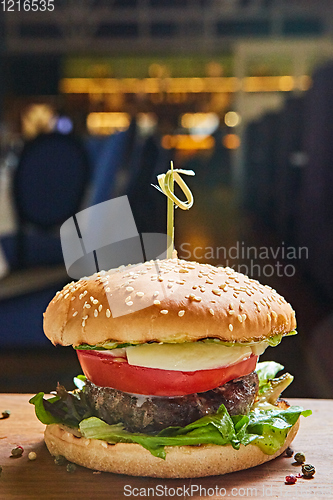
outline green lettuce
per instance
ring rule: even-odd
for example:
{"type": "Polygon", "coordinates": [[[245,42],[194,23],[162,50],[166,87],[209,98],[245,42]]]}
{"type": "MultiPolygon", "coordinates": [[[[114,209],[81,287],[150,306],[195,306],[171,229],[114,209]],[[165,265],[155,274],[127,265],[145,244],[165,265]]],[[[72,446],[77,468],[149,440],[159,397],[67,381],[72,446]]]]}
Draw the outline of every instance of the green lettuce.
{"type": "MultiPolygon", "coordinates": [[[[118,348],[124,348],[137,345],[140,342],[124,343],[119,343],[113,340],[109,340],[104,342],[93,345],[88,344],[84,343],[74,347],[74,349],[81,350],[110,350],[118,348]]],[[[219,339],[213,338],[206,338],[197,342],[214,343],[218,343],[229,347],[236,346],[253,346],[263,341],[252,340],[245,342],[236,342],[224,341],[219,339]]],[[[269,346],[274,347],[278,345],[282,341],[283,336],[287,336],[296,335],[298,331],[294,330],[285,334],[276,334],[266,339],[265,340],[269,346]]],[[[177,342],[174,338],[172,342],[177,342]]]]}
{"type": "Polygon", "coordinates": [[[141,433],[131,433],[123,429],[122,424],[110,425],[98,418],[91,417],[82,421],[79,426],[82,435],[87,438],[104,440],[112,444],[120,442],[125,443],[138,443],[159,458],[165,459],[166,453],[164,447],[169,446],[200,445],[206,444],[229,445],[238,450],[241,444],[246,445],[251,443],[258,446],[263,452],[269,455],[273,454],[282,447],[289,431],[301,415],[306,416],[311,415],[311,410],[304,411],[303,408],[297,406],[291,407],[286,410],[256,410],[245,415],[230,416],[223,404],[216,414],[204,417],[184,427],[169,427],[154,436],[141,433]]]}

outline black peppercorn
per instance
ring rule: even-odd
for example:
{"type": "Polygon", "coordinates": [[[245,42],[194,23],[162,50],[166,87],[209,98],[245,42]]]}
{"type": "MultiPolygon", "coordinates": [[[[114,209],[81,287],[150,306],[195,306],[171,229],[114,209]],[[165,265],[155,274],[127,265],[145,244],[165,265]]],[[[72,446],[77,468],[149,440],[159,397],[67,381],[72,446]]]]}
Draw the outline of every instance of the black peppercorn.
{"type": "Polygon", "coordinates": [[[294,451],[289,447],[287,447],[285,451],[287,457],[292,457],[294,453],[294,451]]]}
{"type": "Polygon", "coordinates": [[[66,468],[68,473],[74,473],[76,470],[76,465],[72,463],[69,463],[66,468]]]}
{"type": "Polygon", "coordinates": [[[296,453],[295,452],[294,458],[297,463],[302,464],[304,463],[306,459],[304,453],[300,452],[296,453]]]}
{"type": "Polygon", "coordinates": [[[304,477],[307,478],[312,478],[316,471],[314,466],[310,464],[303,464],[302,467],[302,472],[304,477]]]}
{"type": "Polygon", "coordinates": [[[67,461],[65,457],[61,455],[58,455],[54,457],[54,463],[57,465],[63,466],[64,465],[68,462],[67,461]]]}

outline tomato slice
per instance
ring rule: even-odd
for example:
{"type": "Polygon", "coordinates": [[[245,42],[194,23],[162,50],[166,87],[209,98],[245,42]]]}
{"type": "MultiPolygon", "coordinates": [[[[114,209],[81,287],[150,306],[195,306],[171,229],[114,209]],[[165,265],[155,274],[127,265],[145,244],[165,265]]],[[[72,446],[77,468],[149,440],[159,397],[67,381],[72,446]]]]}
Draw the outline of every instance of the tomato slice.
{"type": "Polygon", "coordinates": [[[231,380],[248,374],[255,370],[258,356],[253,355],[236,363],[219,368],[189,372],[166,370],[130,365],[125,358],[116,358],[106,352],[90,350],[77,350],[78,358],[85,376],[96,385],[104,387],[109,387],[128,393],[159,396],[181,396],[210,390],[220,386],[231,380]]]}

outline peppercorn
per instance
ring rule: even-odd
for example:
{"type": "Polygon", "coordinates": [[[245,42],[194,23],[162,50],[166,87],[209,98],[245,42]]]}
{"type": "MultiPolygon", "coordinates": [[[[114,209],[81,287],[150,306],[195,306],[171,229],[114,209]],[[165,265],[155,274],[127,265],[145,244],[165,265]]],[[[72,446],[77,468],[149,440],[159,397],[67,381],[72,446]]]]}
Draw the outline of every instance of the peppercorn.
{"type": "Polygon", "coordinates": [[[67,467],[66,468],[68,473],[74,473],[76,470],[76,465],[72,463],[68,463],[67,467]]]}
{"type": "Polygon", "coordinates": [[[2,417],[1,415],[0,419],[4,419],[9,418],[10,414],[11,414],[10,410],[4,410],[2,413],[2,417]]]}
{"type": "Polygon", "coordinates": [[[310,464],[303,464],[302,467],[302,472],[304,477],[307,478],[312,478],[316,471],[314,466],[310,464]]]}
{"type": "Polygon", "coordinates": [[[32,451],[30,453],[29,451],[28,458],[31,462],[32,461],[36,460],[37,456],[36,452],[32,451]]]}
{"type": "Polygon", "coordinates": [[[294,451],[289,447],[287,447],[285,451],[287,457],[292,457],[294,453],[294,451]]]}
{"type": "Polygon", "coordinates": [[[58,455],[54,457],[54,463],[57,465],[63,466],[64,465],[68,462],[67,461],[65,457],[61,455],[58,455]]]}
{"type": "Polygon", "coordinates": [[[11,457],[18,458],[22,456],[24,450],[22,446],[18,446],[13,449],[12,449],[11,453],[11,457]]]}
{"type": "Polygon", "coordinates": [[[295,475],[292,474],[285,477],[285,484],[295,484],[297,481],[297,479],[295,475]]]}
{"type": "Polygon", "coordinates": [[[295,453],[294,458],[298,464],[304,464],[305,460],[305,454],[300,451],[297,453],[295,453]]]}

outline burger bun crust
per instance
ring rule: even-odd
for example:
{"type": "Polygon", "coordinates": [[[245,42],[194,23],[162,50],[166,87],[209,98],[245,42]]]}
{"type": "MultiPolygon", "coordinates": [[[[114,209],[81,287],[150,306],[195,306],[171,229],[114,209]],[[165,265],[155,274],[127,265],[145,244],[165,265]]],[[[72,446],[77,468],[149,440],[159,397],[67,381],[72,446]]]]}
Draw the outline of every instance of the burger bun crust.
{"type": "Polygon", "coordinates": [[[163,478],[190,478],[220,475],[253,467],[271,460],[281,455],[294,439],[299,427],[299,419],[290,430],[283,446],[274,455],[268,455],[261,451],[259,447],[250,444],[246,446],[241,445],[239,450],[235,450],[231,445],[221,446],[216,445],[182,446],[166,447],[166,459],[157,458],[144,448],[138,444],[118,443],[113,445],[101,440],[81,438],[76,437],[71,429],[63,425],[51,424],[46,427],[45,434],[45,442],[50,453],[55,456],[61,455],[71,462],[94,470],[136,476],[163,478]]]}
{"type": "Polygon", "coordinates": [[[130,267],[124,267],[97,274],[66,285],[63,290],[56,295],[49,305],[44,316],[44,332],[53,344],[72,345],[88,344],[93,345],[111,340],[121,343],[171,342],[192,342],[205,338],[214,338],[229,342],[261,341],[274,335],[288,333],[296,328],[295,314],[289,303],[273,289],[230,269],[176,259],[167,259],[159,261],[152,261],[130,267]],[[113,314],[115,304],[121,314],[113,314]]]}

